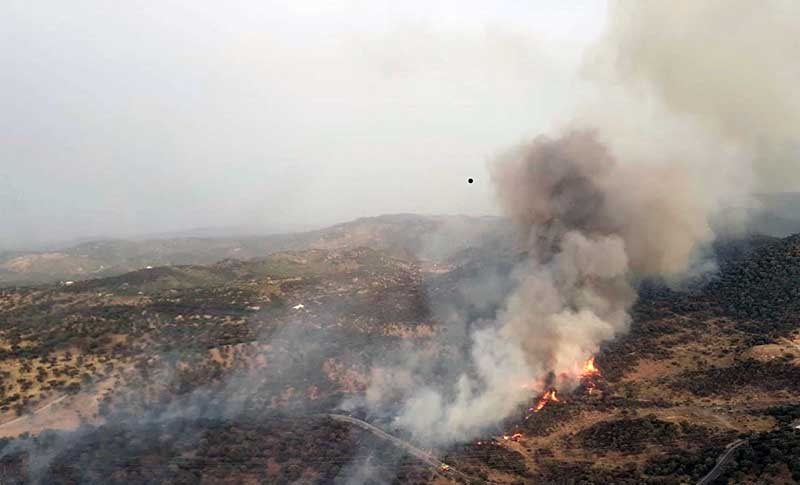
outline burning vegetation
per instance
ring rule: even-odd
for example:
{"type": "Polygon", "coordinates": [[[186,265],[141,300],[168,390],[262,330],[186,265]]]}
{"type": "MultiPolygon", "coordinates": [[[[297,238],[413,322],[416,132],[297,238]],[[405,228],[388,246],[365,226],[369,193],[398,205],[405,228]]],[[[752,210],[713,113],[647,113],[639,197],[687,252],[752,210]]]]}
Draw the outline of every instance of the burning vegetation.
{"type": "Polygon", "coordinates": [[[580,379],[583,386],[588,394],[593,394],[597,388],[596,380],[601,376],[600,370],[595,366],[595,357],[591,357],[584,365],[580,374],[580,379]]]}
{"type": "MultiPolygon", "coordinates": [[[[317,250],[199,268],[148,269],[116,277],[50,287],[0,290],[0,378],[0,411],[5,423],[36,417],[42,401],[81,391],[86,399],[101,382],[115,385],[78,435],[55,448],[52,434],[1,441],[0,482],[26,482],[28,456],[52,456],[41,475],[51,481],[98,481],[113,477],[129,481],[252,481],[328,483],[346,474],[362,449],[389,464],[377,477],[401,482],[432,481],[430,466],[397,456],[396,444],[325,419],[309,420],[307,415],[328,412],[359,394],[366,394],[363,415],[393,421],[398,436],[453,451],[452,466],[486,479],[487,469],[544,482],[644,483],[650,479],[695,482],[718,457],[705,451],[721,448],[738,432],[756,434],[740,453],[794,465],[795,429],[764,431],[770,424],[752,413],[759,401],[782,405],[796,400],[800,375],[793,353],[771,363],[737,360],[750,338],[781,337],[798,329],[798,238],[772,245],[730,268],[698,294],[667,291],[632,313],[642,279],[675,282],[696,271],[697,255],[717,237],[710,223],[717,209],[747,196],[751,150],[795,145],[798,107],[789,101],[797,83],[771,84],[771,61],[795,70],[798,63],[781,60],[785,40],[745,30],[741,36],[717,38],[742,11],[755,19],[770,8],[719,9],[710,3],[677,9],[652,2],[631,2],[612,13],[610,43],[619,42],[618,63],[666,96],[647,100],[653,112],[630,106],[592,106],[601,114],[569,124],[568,130],[530,140],[499,159],[490,170],[500,203],[519,232],[520,250],[496,278],[460,286],[463,267],[442,273],[432,285],[422,265],[375,249],[317,250]],[[174,419],[174,410],[193,409],[203,410],[232,408],[240,415],[174,419]],[[482,302],[480,321],[441,316],[460,312],[461,301],[482,302]],[[464,298],[435,302],[425,285],[450,288],[464,298]],[[473,439],[515,418],[501,437],[472,444],[473,439]],[[678,456],[688,450],[685,461],[659,462],[655,455],[678,456]],[[758,77],[698,67],[724,65],[758,77]],[[595,457],[609,453],[623,465],[617,467],[595,457]],[[253,347],[265,351],[254,357],[235,350],[253,347]],[[134,421],[145,409],[160,419],[134,421]],[[283,413],[302,408],[306,416],[290,418],[283,413]],[[752,39],[775,40],[768,49],[752,39]],[[755,392],[742,404],[742,389],[755,392]],[[688,113],[703,129],[679,116],[688,113]],[[635,21],[618,16],[638,11],[635,21]],[[712,410],[709,401],[726,403],[712,410]]],[[[740,460],[738,482],[754,481],[763,471],[740,460]]],[[[742,29],[783,24],[762,19],[741,24],[742,29]]],[[[486,265],[484,257],[463,264],[486,265]]]]}
{"type": "Polygon", "coordinates": [[[557,391],[554,389],[546,391],[538,401],[534,407],[530,408],[530,411],[534,412],[538,412],[542,410],[550,401],[559,402],[557,395],[557,391]]]}
{"type": "MultiPolygon", "coordinates": [[[[590,357],[583,365],[577,376],[587,393],[592,394],[597,387],[596,379],[600,377],[601,373],[595,362],[595,357],[590,357]]],[[[539,397],[534,405],[529,408],[525,419],[529,418],[531,413],[538,413],[547,405],[551,402],[562,402],[558,395],[557,389],[553,388],[546,391],[539,397]]],[[[566,371],[559,375],[564,380],[569,380],[569,375],[566,371]]]]}

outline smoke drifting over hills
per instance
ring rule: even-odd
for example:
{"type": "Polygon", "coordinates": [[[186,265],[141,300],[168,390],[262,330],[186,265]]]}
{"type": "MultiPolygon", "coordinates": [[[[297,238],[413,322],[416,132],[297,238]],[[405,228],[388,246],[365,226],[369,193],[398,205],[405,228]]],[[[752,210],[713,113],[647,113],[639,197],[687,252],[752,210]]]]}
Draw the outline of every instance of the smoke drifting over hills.
{"type": "Polygon", "coordinates": [[[609,32],[602,47],[606,60],[613,63],[614,73],[627,88],[642,90],[659,99],[669,111],[688,118],[718,137],[721,145],[729,143],[747,151],[758,177],[759,190],[796,190],[800,172],[797,168],[797,156],[800,151],[797,134],[800,123],[800,100],[795,93],[800,77],[800,67],[795,59],[800,43],[800,5],[790,0],[769,0],[761,2],[712,0],[704,2],[620,2],[613,4],[609,32]]]}
{"type": "Polygon", "coordinates": [[[495,212],[483,162],[498,148],[518,141],[532,129],[544,130],[574,99],[569,81],[583,47],[600,32],[605,8],[598,0],[574,0],[572,8],[545,1],[532,5],[506,0],[489,4],[478,1],[407,2],[342,0],[316,2],[240,0],[228,6],[209,0],[109,4],[92,0],[73,5],[8,0],[0,3],[0,20],[4,34],[0,55],[7,72],[0,80],[0,127],[4,134],[0,154],[0,249],[17,249],[90,237],[135,237],[201,228],[238,228],[247,234],[305,230],[363,217],[389,213],[482,214],[495,212]]]}
{"type": "MultiPolygon", "coordinates": [[[[493,163],[491,170],[498,198],[506,213],[519,225],[528,258],[515,269],[516,284],[494,320],[471,335],[471,362],[448,387],[425,386],[425,376],[407,377],[395,383],[407,392],[404,408],[397,421],[419,439],[438,443],[470,438],[508,415],[527,399],[549,386],[569,387],[581,365],[605,341],[626,330],[636,294],[631,282],[640,277],[656,277],[675,282],[696,271],[697,251],[714,240],[711,221],[724,206],[752,206],[751,190],[794,178],[800,173],[789,163],[797,152],[796,135],[800,110],[790,91],[798,79],[796,64],[787,57],[799,40],[797,23],[781,19],[789,13],[797,20],[800,7],[788,2],[703,2],[619,2],[613,6],[609,32],[591,52],[586,69],[595,78],[597,92],[560,134],[517,147],[493,163]]],[[[385,379],[371,396],[378,403],[387,389],[385,379]]]]}

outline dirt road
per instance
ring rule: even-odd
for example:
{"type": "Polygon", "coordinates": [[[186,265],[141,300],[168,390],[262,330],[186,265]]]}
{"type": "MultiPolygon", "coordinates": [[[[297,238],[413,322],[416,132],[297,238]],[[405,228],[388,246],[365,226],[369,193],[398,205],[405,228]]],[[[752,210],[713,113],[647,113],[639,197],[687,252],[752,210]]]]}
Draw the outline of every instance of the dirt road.
{"type": "Polygon", "coordinates": [[[697,482],[697,485],[705,485],[709,484],[719,477],[725,467],[732,459],[737,449],[741,446],[747,443],[747,441],[739,439],[729,444],[725,452],[719,457],[715,466],[707,475],[697,482]]]}
{"type": "Polygon", "coordinates": [[[381,438],[390,442],[401,449],[425,463],[435,468],[438,473],[448,478],[459,478],[469,483],[474,480],[467,475],[442,462],[423,450],[403,440],[392,435],[373,425],[362,420],[345,415],[335,414],[323,414],[322,416],[328,417],[334,420],[348,423],[368,431],[381,438]]]}
{"type": "MultiPolygon", "coordinates": [[[[47,410],[51,407],[59,403],[70,396],[65,394],[45,405],[33,411],[31,415],[35,415],[47,410]]],[[[30,419],[31,416],[27,415],[23,415],[5,423],[0,424],[0,429],[7,427],[23,420],[30,419]]]]}

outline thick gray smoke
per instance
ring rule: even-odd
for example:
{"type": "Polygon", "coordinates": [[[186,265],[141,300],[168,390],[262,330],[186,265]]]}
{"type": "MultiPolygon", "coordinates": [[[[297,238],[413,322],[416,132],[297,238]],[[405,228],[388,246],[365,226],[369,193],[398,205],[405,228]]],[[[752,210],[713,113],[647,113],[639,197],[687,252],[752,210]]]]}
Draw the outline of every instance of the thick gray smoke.
{"type": "Polygon", "coordinates": [[[494,324],[472,334],[472,369],[459,377],[453,389],[446,392],[426,387],[412,394],[397,422],[423,441],[448,441],[464,438],[508,415],[522,402],[549,386],[568,387],[575,382],[583,363],[597,351],[601,343],[625,331],[629,322],[628,310],[637,297],[630,283],[635,276],[678,277],[689,269],[695,249],[713,238],[705,213],[684,191],[689,175],[680,165],[620,165],[592,132],[571,132],[557,139],[542,137],[507,154],[492,165],[492,174],[501,204],[524,234],[527,257],[517,272],[519,280],[494,324]],[[554,382],[547,379],[553,371],[557,377],[554,382]]]}
{"type": "MultiPolygon", "coordinates": [[[[669,2],[647,1],[624,1],[613,3],[608,34],[596,53],[601,63],[606,63],[606,74],[625,89],[644,91],[664,104],[666,110],[695,122],[716,136],[717,148],[732,144],[747,151],[756,173],[758,190],[797,190],[800,177],[797,162],[800,146],[797,133],[800,128],[800,98],[795,94],[800,78],[800,65],[795,59],[800,47],[800,2],[792,0],[709,0],[703,1],[679,0],[669,2]]],[[[695,143],[691,138],[680,143],[695,143]]]]}
{"type": "Polygon", "coordinates": [[[689,269],[695,249],[713,238],[705,214],[682,190],[688,182],[686,173],[678,166],[651,166],[646,168],[618,164],[591,132],[574,132],[553,140],[543,137],[495,163],[493,172],[498,194],[506,211],[526,234],[530,269],[507,303],[507,309],[500,319],[500,331],[520,343],[530,367],[544,366],[541,370],[569,371],[596,351],[599,343],[624,330],[628,320],[627,311],[636,296],[629,283],[633,276],[677,277],[689,269]]]}
{"type": "Polygon", "coordinates": [[[500,204],[521,229],[527,258],[515,272],[516,284],[494,321],[471,334],[471,365],[448,387],[425,386],[425,378],[408,366],[401,382],[375,381],[370,397],[376,403],[398,392],[388,392],[393,385],[405,391],[405,403],[397,422],[422,440],[443,442],[468,438],[502,419],[547,386],[570,387],[582,364],[602,343],[626,331],[630,319],[628,311],[637,297],[631,282],[640,277],[659,277],[671,283],[697,271],[697,251],[716,237],[710,222],[724,206],[750,204],[750,191],[769,182],[772,167],[780,166],[782,180],[798,176],[793,161],[800,109],[790,90],[799,82],[797,63],[787,57],[798,44],[798,23],[783,20],[780,15],[800,13],[797,2],[630,2],[614,4],[609,33],[590,54],[586,70],[594,76],[596,93],[557,137],[542,136],[513,150],[492,163],[491,170],[500,204]]]}

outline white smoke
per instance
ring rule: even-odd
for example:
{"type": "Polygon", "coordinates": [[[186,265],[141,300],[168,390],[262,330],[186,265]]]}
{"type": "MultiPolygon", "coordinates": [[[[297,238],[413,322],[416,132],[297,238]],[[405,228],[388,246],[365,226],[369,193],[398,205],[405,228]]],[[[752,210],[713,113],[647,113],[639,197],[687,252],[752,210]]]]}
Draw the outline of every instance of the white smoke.
{"type": "MultiPolygon", "coordinates": [[[[517,283],[494,322],[471,334],[471,364],[450,386],[424,386],[425,375],[406,376],[407,385],[397,383],[405,400],[397,422],[420,440],[437,443],[468,438],[511,414],[520,404],[548,386],[570,387],[582,363],[599,349],[601,344],[628,329],[630,308],[637,296],[631,282],[644,275],[674,282],[695,270],[697,251],[715,238],[710,221],[724,206],[749,204],[752,189],[770,185],[776,166],[783,181],[798,176],[794,161],[800,106],[790,92],[800,79],[798,64],[787,56],[798,47],[800,24],[781,19],[787,13],[800,14],[797,2],[651,2],[625,1],[613,5],[609,32],[589,56],[587,72],[595,77],[597,92],[557,137],[539,137],[508,152],[490,167],[499,202],[524,235],[527,258],[516,273],[517,283]]],[[[385,380],[380,391],[372,390],[369,401],[380,404],[389,394],[385,380]]]]}

